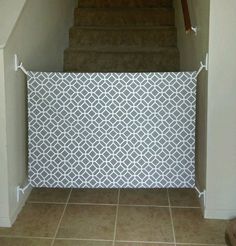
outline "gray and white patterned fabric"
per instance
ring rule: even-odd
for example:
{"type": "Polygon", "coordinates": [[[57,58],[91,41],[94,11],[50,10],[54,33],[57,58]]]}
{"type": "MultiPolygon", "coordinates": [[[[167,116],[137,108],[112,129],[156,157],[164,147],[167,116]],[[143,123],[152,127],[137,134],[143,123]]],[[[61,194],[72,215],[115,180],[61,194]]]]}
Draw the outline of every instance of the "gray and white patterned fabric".
{"type": "Polygon", "coordinates": [[[29,154],[29,180],[32,187],[117,188],[134,188],[193,187],[195,183],[195,120],[196,85],[196,72],[161,73],[62,73],[29,72],[28,79],[28,110],[29,154]]]}

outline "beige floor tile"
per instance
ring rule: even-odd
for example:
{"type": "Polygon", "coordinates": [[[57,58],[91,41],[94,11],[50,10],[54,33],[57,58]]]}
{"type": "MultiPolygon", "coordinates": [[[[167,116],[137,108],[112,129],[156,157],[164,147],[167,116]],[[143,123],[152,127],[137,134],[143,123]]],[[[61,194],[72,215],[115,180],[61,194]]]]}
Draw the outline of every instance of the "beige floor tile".
{"type": "Polygon", "coordinates": [[[34,188],[31,193],[28,199],[29,202],[56,202],[60,203],[60,202],[64,203],[67,201],[70,191],[70,189],[62,189],[56,188],[58,189],[48,188],[34,188]]]}
{"type": "Polygon", "coordinates": [[[169,189],[169,193],[171,206],[189,207],[200,207],[199,200],[199,199],[195,190],[193,189],[184,189],[180,188],[182,189],[169,189]]]}
{"type": "Polygon", "coordinates": [[[120,204],[142,205],[153,205],[164,206],[168,206],[168,202],[167,189],[121,189],[120,194],[120,204]]]}
{"type": "Polygon", "coordinates": [[[168,208],[144,207],[132,207],[120,206],[119,208],[117,225],[116,240],[121,241],[146,241],[167,242],[173,242],[173,236],[170,216],[168,208]]]}
{"type": "Polygon", "coordinates": [[[72,203],[87,203],[106,204],[116,204],[118,199],[118,189],[73,189],[69,202],[72,203]]]}
{"type": "Polygon", "coordinates": [[[114,229],[116,212],[116,206],[107,206],[85,205],[71,205],[73,204],[67,206],[61,225],[59,229],[57,237],[60,238],[66,238],[89,239],[95,239],[112,240],[113,238],[114,229]]]}
{"type": "Polygon", "coordinates": [[[54,236],[57,227],[65,205],[51,204],[33,204],[27,203],[19,215],[17,219],[12,228],[0,228],[0,235],[28,236],[41,237],[50,237],[54,236]]]}
{"type": "Polygon", "coordinates": [[[87,241],[75,240],[55,240],[54,245],[52,246],[112,246],[112,241],[106,242],[108,241],[89,241],[85,240],[87,241]]]}
{"type": "Polygon", "coordinates": [[[177,243],[202,244],[224,244],[225,242],[224,238],[224,234],[227,222],[222,220],[208,220],[204,219],[201,213],[201,209],[194,209],[188,208],[184,209],[178,208],[174,208],[176,209],[172,209],[173,219],[177,243]]]}
{"type": "Polygon", "coordinates": [[[142,243],[126,242],[117,242],[116,241],[115,246],[174,246],[174,244],[170,244],[154,243],[142,243]]]}
{"type": "Polygon", "coordinates": [[[41,239],[33,239],[15,238],[0,238],[0,245],[3,246],[50,246],[51,244],[51,240],[41,239]]]}

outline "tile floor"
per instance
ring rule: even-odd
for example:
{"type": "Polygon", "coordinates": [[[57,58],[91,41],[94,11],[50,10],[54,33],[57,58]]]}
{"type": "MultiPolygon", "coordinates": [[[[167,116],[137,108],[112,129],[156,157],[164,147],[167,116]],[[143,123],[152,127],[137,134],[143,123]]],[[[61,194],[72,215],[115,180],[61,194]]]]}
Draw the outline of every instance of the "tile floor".
{"type": "Polygon", "coordinates": [[[183,246],[196,245],[194,246],[215,245],[224,245],[224,232],[227,222],[218,220],[204,220],[202,217],[196,194],[194,190],[184,189],[143,189],[135,190],[127,189],[123,190],[111,189],[42,189],[34,189],[31,194],[26,204],[12,228],[0,228],[0,245],[3,246],[175,246],[173,245],[183,246]]]}

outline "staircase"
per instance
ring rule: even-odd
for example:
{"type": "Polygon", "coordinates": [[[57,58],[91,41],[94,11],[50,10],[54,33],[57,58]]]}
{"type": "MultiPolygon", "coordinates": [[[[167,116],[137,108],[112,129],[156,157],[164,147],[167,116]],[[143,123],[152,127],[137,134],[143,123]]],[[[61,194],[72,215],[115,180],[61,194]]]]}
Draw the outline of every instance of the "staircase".
{"type": "Polygon", "coordinates": [[[174,12],[172,0],[79,0],[79,4],[75,11],[74,27],[70,29],[70,43],[69,47],[64,54],[64,70],[67,72],[154,72],[179,71],[179,53],[177,48],[176,31],[174,20],[174,12]]]}

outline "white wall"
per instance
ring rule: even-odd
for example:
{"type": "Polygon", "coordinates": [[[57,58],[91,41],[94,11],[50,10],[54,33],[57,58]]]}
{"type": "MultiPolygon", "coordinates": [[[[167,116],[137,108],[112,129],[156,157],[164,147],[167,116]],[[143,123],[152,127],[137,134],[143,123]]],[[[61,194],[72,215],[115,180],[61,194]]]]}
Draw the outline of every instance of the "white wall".
{"type": "Polygon", "coordinates": [[[8,173],[7,162],[7,151],[6,130],[6,104],[5,95],[4,66],[3,55],[3,51],[4,50],[0,49],[0,221],[2,221],[2,224],[9,226],[10,225],[9,214],[9,207],[8,186],[8,175],[5,175],[8,173]]]}
{"type": "Polygon", "coordinates": [[[1,8],[0,13],[0,31],[1,29],[0,36],[0,48],[3,48],[6,44],[9,37],[22,10],[25,4],[26,0],[4,0],[0,0],[0,4],[1,8]]]}
{"type": "MultiPolygon", "coordinates": [[[[200,61],[205,61],[205,56],[208,51],[209,33],[209,12],[210,0],[189,0],[189,9],[193,26],[197,26],[198,30],[197,37],[194,33],[186,34],[185,29],[183,16],[181,4],[181,0],[176,0],[175,3],[176,20],[176,24],[178,32],[178,46],[180,53],[180,62],[181,70],[185,71],[198,69],[200,65],[200,61]]],[[[197,90],[197,110],[196,141],[196,177],[198,185],[201,191],[206,188],[206,153],[207,131],[207,97],[208,75],[206,71],[203,71],[200,75],[198,79],[197,90]]],[[[204,204],[202,204],[202,208],[204,209],[204,204]]]]}
{"type": "Polygon", "coordinates": [[[224,1],[220,0],[213,0],[210,4],[210,15],[209,68],[208,97],[208,132],[207,155],[207,188],[206,211],[206,217],[211,218],[226,218],[236,217],[236,34],[235,30],[236,24],[236,17],[235,13],[236,7],[236,0],[230,0],[224,1]]]}
{"type": "Polygon", "coordinates": [[[196,164],[198,180],[201,189],[206,189],[206,203],[204,208],[204,214],[206,218],[219,219],[228,219],[236,216],[236,111],[236,32],[235,34],[236,18],[235,12],[236,6],[236,0],[230,0],[226,1],[218,0],[189,0],[190,10],[193,23],[200,29],[196,37],[193,35],[189,36],[184,33],[182,16],[180,1],[176,0],[176,18],[178,30],[178,43],[181,55],[181,70],[192,70],[198,67],[199,61],[203,59],[206,52],[209,50],[209,70],[208,74],[205,72],[201,74],[198,80],[197,126],[197,135],[196,164]]]}
{"type": "MultiPolygon", "coordinates": [[[[18,54],[20,58],[24,63],[25,67],[29,70],[50,71],[62,71],[63,67],[63,51],[68,45],[69,27],[73,25],[73,13],[77,0],[28,0],[25,5],[21,14],[3,50],[4,60],[4,82],[0,86],[5,87],[5,99],[6,104],[5,111],[1,108],[0,117],[1,121],[6,122],[6,135],[5,140],[7,144],[7,159],[0,163],[0,169],[7,165],[9,173],[4,172],[8,180],[8,187],[3,187],[9,190],[9,216],[11,223],[14,221],[25,199],[24,196],[19,204],[16,200],[16,186],[23,185],[27,177],[27,126],[26,103],[26,81],[23,72],[14,72],[13,61],[14,53],[18,54]]],[[[0,220],[0,225],[8,226],[4,222],[0,220]]]]}

